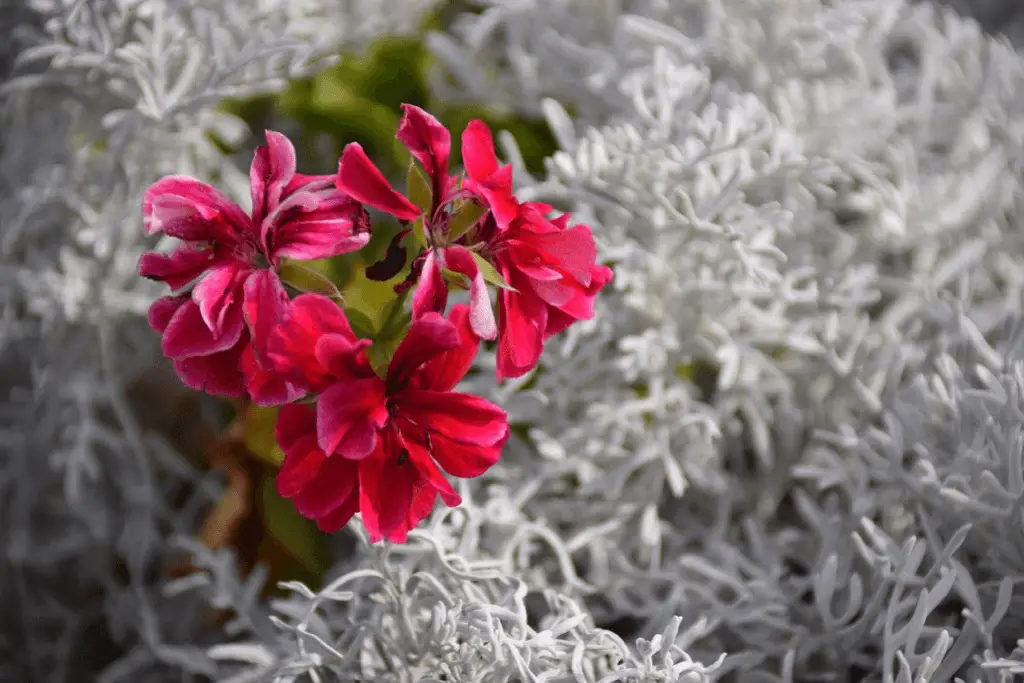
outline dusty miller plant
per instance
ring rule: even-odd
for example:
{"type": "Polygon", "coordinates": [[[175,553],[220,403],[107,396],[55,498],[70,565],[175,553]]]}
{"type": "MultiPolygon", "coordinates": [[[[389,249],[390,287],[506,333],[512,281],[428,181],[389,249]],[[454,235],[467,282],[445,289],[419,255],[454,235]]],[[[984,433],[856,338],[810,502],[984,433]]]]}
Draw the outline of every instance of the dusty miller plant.
{"type": "Polygon", "coordinates": [[[245,174],[206,135],[238,143],[248,131],[214,107],[224,97],[265,92],[325,64],[317,57],[383,32],[409,29],[420,4],[241,2],[33,2],[13,13],[12,78],[4,87],[0,220],[0,364],[5,392],[0,405],[4,631],[0,632],[0,675],[17,680],[72,680],[87,671],[103,680],[592,681],[1010,681],[1024,671],[1024,531],[1024,361],[1022,343],[1024,64],[1010,45],[945,9],[888,0],[520,0],[490,0],[427,40],[439,60],[435,89],[451,100],[478,100],[547,119],[560,144],[543,177],[528,176],[509,135],[501,140],[526,196],[565,207],[590,226],[616,277],[595,318],[549,346],[536,374],[496,387],[484,371],[467,381],[506,405],[519,430],[496,468],[462,487],[463,507],[439,511],[404,547],[359,546],[332,569],[321,592],[291,583],[287,600],[261,601],[262,573],[239,577],[231,557],[186,540],[221,484],[201,478],[168,444],[144,431],[122,387],[156,351],[141,316],[155,293],[136,277],[139,194],[156,176],[174,172],[213,178],[244,196],[245,174]],[[202,573],[169,581],[154,567],[185,549],[202,573]],[[223,627],[202,621],[206,606],[233,610],[223,627]],[[195,499],[171,506],[175,487],[187,481],[195,499]],[[116,657],[89,661],[98,641],[109,641],[116,657]]]}

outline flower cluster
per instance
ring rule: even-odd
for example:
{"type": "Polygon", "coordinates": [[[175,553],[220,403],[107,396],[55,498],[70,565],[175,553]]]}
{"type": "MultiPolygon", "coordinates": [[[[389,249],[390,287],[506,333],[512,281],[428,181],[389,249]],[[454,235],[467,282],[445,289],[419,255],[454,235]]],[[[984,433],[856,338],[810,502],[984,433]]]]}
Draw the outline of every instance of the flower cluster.
{"type": "Polygon", "coordinates": [[[523,376],[537,365],[546,340],[578,320],[592,318],[594,297],[611,278],[611,269],[598,264],[593,236],[586,225],[569,226],[569,215],[551,218],[553,206],[517,200],[512,190],[512,166],[499,164],[490,130],[481,120],[469,123],[462,136],[464,174],[450,173],[450,132],[428,112],[405,104],[397,136],[412,155],[406,197],[395,190],[355,142],[344,148],[336,177],[298,174],[294,147],[283,134],[267,131],[267,144],[256,151],[250,170],[252,209],[247,213],[212,186],[185,176],[170,176],[151,185],[142,202],[146,233],[162,232],[183,242],[173,254],[146,253],[139,262],[141,276],[167,283],[173,293],[153,303],[148,320],[162,336],[162,348],[186,386],[216,395],[249,399],[262,406],[281,406],[274,435],[286,456],[277,478],[278,491],[327,532],[338,530],[358,512],[372,539],[400,542],[432,509],[438,496],[450,507],[461,502],[445,474],[465,478],[481,475],[497,461],[510,432],[505,411],[485,399],[453,390],[469,370],[482,340],[496,340],[498,379],[523,376]],[[396,285],[389,337],[359,338],[339,291],[308,290],[289,273],[309,273],[300,263],[358,251],[369,242],[373,228],[367,206],[392,215],[402,226],[383,259],[365,268],[368,280],[386,281],[407,273],[396,285]],[[468,289],[469,303],[448,307],[449,292],[468,289]]]}

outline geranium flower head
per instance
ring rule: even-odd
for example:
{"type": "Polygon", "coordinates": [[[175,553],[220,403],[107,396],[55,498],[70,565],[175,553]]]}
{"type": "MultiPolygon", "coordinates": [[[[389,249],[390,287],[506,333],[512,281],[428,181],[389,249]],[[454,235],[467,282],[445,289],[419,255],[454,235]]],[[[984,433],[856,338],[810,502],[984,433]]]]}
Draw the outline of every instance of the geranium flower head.
{"type": "Polygon", "coordinates": [[[168,176],[153,184],[143,196],[143,224],[148,235],[162,232],[184,242],[171,255],[153,252],[142,255],[138,269],[142,276],[166,283],[175,291],[194,285],[190,295],[196,305],[204,331],[197,326],[188,307],[188,326],[171,321],[165,329],[164,350],[175,360],[211,355],[233,347],[244,339],[252,346],[243,369],[248,391],[257,403],[274,404],[294,400],[297,392],[286,384],[262,382],[267,331],[277,322],[288,297],[276,271],[283,259],[313,260],[358,250],[369,241],[369,219],[362,205],[334,188],[332,176],[310,176],[297,173],[295,151],[290,141],[278,132],[266,131],[267,144],[256,150],[250,171],[252,209],[249,214],[211,186],[188,176],[168,176]]]}
{"type": "Polygon", "coordinates": [[[302,486],[285,487],[281,494],[298,497],[310,486],[329,486],[319,474],[292,477],[297,471],[318,470],[334,460],[332,478],[346,471],[349,477],[333,486],[333,506],[299,509],[325,527],[336,525],[342,516],[332,517],[329,523],[317,513],[326,509],[360,511],[371,540],[404,541],[409,530],[429,514],[438,496],[450,507],[462,501],[445,476],[476,477],[494,464],[510,434],[506,414],[501,408],[481,398],[452,390],[468,371],[480,343],[470,327],[467,306],[454,306],[449,320],[434,312],[414,320],[391,360],[385,377],[376,376],[365,354],[365,345],[355,338],[336,305],[317,294],[297,296],[270,341],[269,353],[278,367],[320,391],[315,411],[282,410],[278,430],[286,433],[303,432],[302,447],[284,448],[287,456],[281,475],[287,482],[302,481],[302,486]],[[349,500],[358,495],[358,506],[349,500]]]}

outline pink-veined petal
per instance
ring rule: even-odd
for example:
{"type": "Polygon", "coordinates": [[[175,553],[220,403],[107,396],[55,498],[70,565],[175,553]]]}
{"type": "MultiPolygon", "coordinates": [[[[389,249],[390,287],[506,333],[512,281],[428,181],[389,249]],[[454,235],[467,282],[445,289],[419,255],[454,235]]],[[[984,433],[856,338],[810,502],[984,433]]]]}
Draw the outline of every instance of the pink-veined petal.
{"type": "Polygon", "coordinates": [[[318,442],[322,450],[330,456],[356,460],[368,457],[376,446],[378,438],[377,433],[389,418],[385,400],[385,386],[383,381],[376,377],[336,382],[319,396],[317,403],[317,426],[318,442]]]}
{"type": "Polygon", "coordinates": [[[440,263],[435,250],[431,249],[425,256],[419,278],[412,299],[412,312],[414,318],[418,318],[429,312],[443,314],[447,304],[448,293],[447,286],[444,280],[440,263]]]}
{"type": "Polygon", "coordinates": [[[390,214],[401,220],[414,221],[421,213],[421,209],[393,189],[383,175],[371,161],[358,143],[349,143],[345,148],[339,163],[337,179],[337,188],[362,203],[390,214]]]}
{"type": "Polygon", "coordinates": [[[410,104],[402,104],[403,113],[396,136],[408,149],[424,168],[432,183],[433,204],[436,208],[445,200],[451,144],[450,133],[437,119],[422,109],[410,104]]]}
{"type": "Polygon", "coordinates": [[[449,320],[457,329],[460,342],[458,347],[447,351],[426,362],[416,374],[413,387],[438,391],[450,391],[463,379],[470,368],[477,354],[479,346],[479,338],[472,330],[469,319],[469,307],[463,303],[453,307],[449,315],[449,320]]]}
{"type": "Polygon", "coordinates": [[[229,349],[208,355],[196,356],[174,360],[174,369],[185,386],[211,395],[235,398],[241,398],[244,393],[244,379],[239,368],[241,355],[247,346],[247,342],[243,339],[229,349]]]}
{"type": "Polygon", "coordinates": [[[388,367],[387,378],[388,384],[393,386],[408,383],[418,368],[426,362],[444,352],[459,347],[459,337],[454,325],[436,313],[427,313],[413,320],[408,332],[396,350],[388,367]]]}
{"type": "Polygon", "coordinates": [[[272,248],[271,259],[276,263],[279,259],[312,260],[327,258],[359,250],[370,241],[371,230],[369,217],[362,205],[338,191],[322,194],[316,207],[307,211],[293,211],[279,217],[272,229],[270,243],[272,248]]]}
{"type": "Polygon", "coordinates": [[[168,254],[153,252],[146,253],[141,256],[138,267],[139,275],[149,279],[166,283],[173,290],[178,290],[190,284],[196,279],[208,268],[215,263],[215,252],[211,249],[196,248],[189,245],[185,245],[168,254]]]}
{"type": "Polygon", "coordinates": [[[160,297],[151,304],[148,313],[148,321],[151,327],[157,332],[163,334],[174,315],[186,302],[190,301],[190,294],[168,296],[160,297]]]}
{"type": "Polygon", "coordinates": [[[306,392],[300,385],[288,381],[284,376],[264,368],[258,360],[252,344],[248,344],[242,354],[239,366],[245,381],[245,389],[253,403],[262,406],[277,406],[287,404],[304,396],[306,392]]]}
{"type": "Polygon", "coordinates": [[[256,149],[250,169],[250,177],[252,204],[252,220],[254,225],[260,227],[259,236],[263,240],[263,219],[279,205],[286,187],[294,177],[297,165],[295,148],[287,137],[274,131],[265,130],[266,144],[256,149]]]}
{"type": "Polygon", "coordinates": [[[211,241],[229,244],[236,242],[243,233],[250,231],[252,222],[247,214],[220,191],[190,176],[176,175],[163,178],[148,188],[143,198],[143,221],[145,233],[150,235],[162,232],[186,241],[211,241]]]}
{"type": "Polygon", "coordinates": [[[470,299],[469,318],[472,329],[481,339],[492,340],[497,337],[497,326],[486,281],[471,253],[462,246],[451,246],[445,252],[446,263],[449,269],[467,276],[470,280],[470,299]]]}
{"type": "Polygon", "coordinates": [[[243,308],[247,325],[253,340],[253,345],[257,359],[262,367],[270,369],[270,364],[266,357],[266,348],[273,330],[281,324],[289,303],[288,295],[277,274],[271,270],[258,269],[250,272],[243,284],[244,301],[243,308]]]}
{"type": "Polygon", "coordinates": [[[163,354],[170,358],[175,359],[197,356],[205,356],[229,349],[239,342],[245,330],[245,326],[240,304],[230,307],[224,319],[224,324],[219,334],[214,334],[203,320],[198,305],[190,298],[181,305],[167,323],[163,335],[162,346],[163,354]]]}
{"type": "Polygon", "coordinates": [[[243,304],[245,280],[253,270],[238,261],[231,261],[222,265],[209,269],[193,290],[192,298],[198,305],[204,322],[209,329],[216,334],[221,333],[227,323],[227,317],[243,304]]]}
{"type": "Polygon", "coordinates": [[[319,529],[326,533],[334,533],[342,529],[352,518],[359,509],[359,505],[360,497],[357,478],[357,483],[343,504],[338,507],[326,515],[317,518],[316,523],[319,529]]]}
{"type": "Polygon", "coordinates": [[[398,413],[408,420],[429,430],[431,434],[438,433],[463,443],[486,446],[493,445],[506,436],[508,425],[507,415],[505,411],[490,401],[470,394],[417,389],[407,389],[393,399],[398,413]]]}
{"type": "Polygon", "coordinates": [[[421,484],[434,489],[442,498],[449,507],[455,506],[461,503],[461,498],[434,461],[423,440],[412,438],[402,439],[402,443],[406,450],[409,461],[419,472],[421,484]]]}
{"type": "Polygon", "coordinates": [[[591,232],[588,226],[581,224],[564,231],[533,236],[532,241],[549,254],[558,264],[559,268],[571,274],[581,285],[586,286],[590,285],[591,270],[594,266],[597,256],[597,249],[591,232]]]}
{"type": "Polygon", "coordinates": [[[511,165],[505,165],[497,170],[493,175],[486,179],[478,180],[471,178],[466,178],[463,183],[464,189],[476,195],[492,212],[498,229],[502,231],[507,230],[520,214],[520,205],[513,193],[511,165]]]}

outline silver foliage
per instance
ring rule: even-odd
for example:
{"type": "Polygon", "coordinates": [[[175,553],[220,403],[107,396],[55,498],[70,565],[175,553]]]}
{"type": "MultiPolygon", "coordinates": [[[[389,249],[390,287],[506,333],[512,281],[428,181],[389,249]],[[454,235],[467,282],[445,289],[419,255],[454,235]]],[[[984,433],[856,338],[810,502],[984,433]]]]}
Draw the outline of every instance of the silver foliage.
{"type": "Polygon", "coordinates": [[[156,342],[142,318],[155,292],[133,274],[143,243],[137,208],[142,189],[161,173],[193,173],[245,195],[245,174],[209,137],[240,145],[250,131],[214,108],[222,97],[270,91],[327,63],[321,56],[383,32],[409,30],[423,2],[303,2],[37,1],[18,9],[0,135],[0,374],[0,526],[5,537],[0,594],[8,618],[0,635],[0,674],[15,680],[76,680],[86,671],[102,680],[345,681],[843,681],[1007,683],[1023,672],[1024,478],[1024,240],[1024,63],[1010,45],[945,9],[890,0],[493,0],[428,41],[440,61],[435,88],[451,100],[481,100],[547,120],[560,145],[542,178],[525,174],[514,139],[499,136],[525,197],[552,202],[590,225],[616,276],[594,319],[551,341],[536,375],[495,387],[486,354],[466,386],[500,400],[521,429],[491,473],[462,485],[463,507],[438,511],[404,548],[337,545],[337,560],[322,591],[290,583],[288,599],[263,602],[261,572],[241,579],[229,554],[210,552],[186,539],[221,487],[146,429],[146,413],[165,409],[125,394],[124,386],[153,361],[156,342]],[[202,572],[169,581],[160,568],[186,551],[202,572]],[[233,610],[223,627],[203,621],[208,607],[233,610]],[[186,482],[191,498],[171,504],[186,482]]]}

